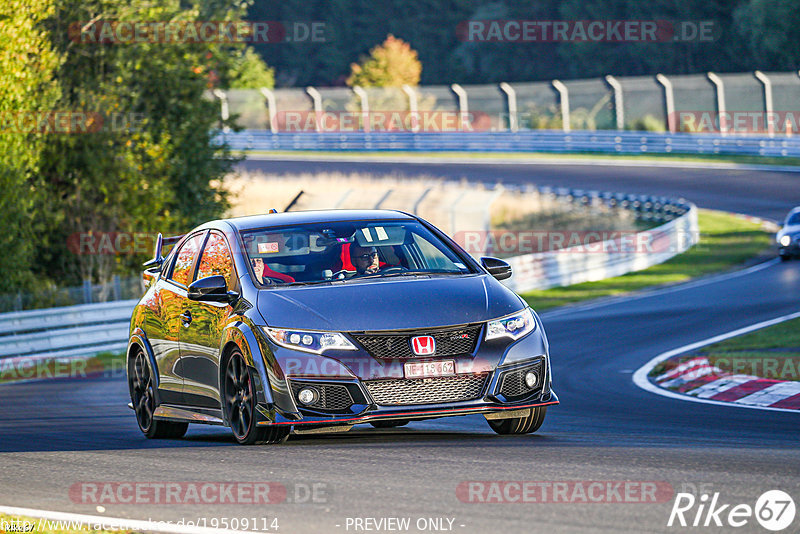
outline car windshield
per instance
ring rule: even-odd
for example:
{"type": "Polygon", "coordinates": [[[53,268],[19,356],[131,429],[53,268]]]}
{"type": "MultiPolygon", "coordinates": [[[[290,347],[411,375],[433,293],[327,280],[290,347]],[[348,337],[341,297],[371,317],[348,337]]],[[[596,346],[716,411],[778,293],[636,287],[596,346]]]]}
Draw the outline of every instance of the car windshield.
{"type": "Polygon", "coordinates": [[[255,281],[262,286],[275,286],[291,284],[306,284],[399,276],[448,275],[474,272],[459,254],[417,221],[348,221],[350,222],[317,223],[241,232],[245,250],[255,281]]]}
{"type": "Polygon", "coordinates": [[[792,214],[787,218],[785,225],[789,226],[790,225],[800,225],[800,211],[797,212],[792,214]]]}

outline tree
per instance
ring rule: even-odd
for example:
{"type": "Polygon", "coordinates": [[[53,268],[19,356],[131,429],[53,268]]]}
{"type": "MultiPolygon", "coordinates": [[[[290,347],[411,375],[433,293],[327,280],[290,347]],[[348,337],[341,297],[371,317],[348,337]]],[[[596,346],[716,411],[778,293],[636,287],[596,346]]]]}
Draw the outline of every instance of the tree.
{"type": "Polygon", "coordinates": [[[236,0],[176,3],[171,0],[154,0],[143,5],[136,1],[90,0],[60,0],[49,25],[54,51],[63,59],[54,74],[62,89],[59,97],[50,103],[51,108],[97,115],[103,121],[100,130],[47,136],[43,139],[42,156],[35,178],[35,271],[42,276],[52,276],[65,286],[88,278],[105,281],[114,273],[137,271],[145,254],[76,254],[66,246],[74,234],[118,232],[145,233],[183,233],[199,223],[222,216],[227,207],[227,194],[220,182],[236,163],[227,146],[214,140],[219,118],[218,103],[206,95],[233,66],[243,45],[218,42],[146,40],[128,43],[108,43],[70,38],[68,27],[78,21],[175,21],[185,23],[196,21],[237,21],[243,12],[236,0]]]}
{"type": "Polygon", "coordinates": [[[734,19],[751,52],[752,56],[760,59],[759,70],[796,70],[800,65],[800,12],[796,3],[784,0],[749,0],[740,5],[735,12],[734,19]]]}
{"type": "Polygon", "coordinates": [[[351,74],[347,81],[347,85],[365,87],[399,87],[403,85],[415,86],[419,84],[422,68],[416,51],[412,50],[409,44],[389,34],[384,42],[371,50],[369,57],[362,59],[361,64],[351,64],[351,74]]]}
{"type": "Polygon", "coordinates": [[[41,157],[42,137],[33,131],[29,132],[20,129],[22,119],[34,119],[48,112],[58,93],[58,87],[52,75],[60,60],[53,51],[48,33],[42,24],[55,12],[51,3],[34,0],[7,0],[0,4],[0,70],[0,186],[0,228],[0,248],[4,252],[0,265],[0,285],[6,290],[28,286],[33,280],[30,270],[33,258],[35,236],[31,225],[34,204],[31,181],[38,171],[41,157]]]}
{"type": "Polygon", "coordinates": [[[227,80],[223,81],[222,85],[230,89],[256,89],[264,87],[269,88],[273,88],[275,83],[274,76],[274,72],[255,51],[252,47],[247,47],[238,54],[227,74],[227,80]]]}

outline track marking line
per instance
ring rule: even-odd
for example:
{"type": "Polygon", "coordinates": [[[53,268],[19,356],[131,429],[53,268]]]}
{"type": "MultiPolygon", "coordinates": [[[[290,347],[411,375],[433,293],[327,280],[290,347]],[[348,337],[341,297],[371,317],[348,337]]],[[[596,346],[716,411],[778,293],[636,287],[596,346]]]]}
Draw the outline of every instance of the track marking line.
{"type": "Polygon", "coordinates": [[[651,370],[658,364],[672,357],[695,350],[702,347],[757,330],[771,326],[800,317],[800,311],[781,316],[744,327],[700,341],[679,347],[662,353],[647,362],[635,372],[632,378],[635,385],[644,390],[658,395],[679,400],[732,407],[748,408],[752,409],[798,413],[796,409],[782,408],[715,400],[707,398],[699,398],[663,389],[649,380],[648,376],[651,370]]]}
{"type": "Polygon", "coordinates": [[[153,532],[160,532],[174,534],[260,534],[241,530],[231,530],[189,525],[181,525],[164,521],[150,521],[89,515],[34,509],[5,506],[0,506],[0,513],[15,516],[21,516],[60,522],[87,525],[98,525],[108,527],[104,530],[127,530],[153,532]]]}

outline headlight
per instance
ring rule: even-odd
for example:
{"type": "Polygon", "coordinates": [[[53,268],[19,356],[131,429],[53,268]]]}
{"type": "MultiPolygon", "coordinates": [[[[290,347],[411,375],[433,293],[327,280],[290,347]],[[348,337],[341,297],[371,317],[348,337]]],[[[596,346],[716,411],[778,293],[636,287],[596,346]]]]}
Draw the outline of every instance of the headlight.
{"type": "Polygon", "coordinates": [[[263,330],[272,341],[280,346],[297,350],[319,354],[321,354],[327,350],[358,350],[343,334],[334,332],[319,332],[271,328],[263,326],[263,330]]]}
{"type": "Polygon", "coordinates": [[[781,237],[779,241],[782,246],[789,246],[791,243],[791,238],[789,235],[785,235],[781,237]]]}
{"type": "Polygon", "coordinates": [[[525,310],[499,319],[488,322],[487,327],[486,340],[496,339],[502,337],[509,337],[514,340],[526,335],[536,329],[536,323],[530,308],[526,308],[525,310]]]}

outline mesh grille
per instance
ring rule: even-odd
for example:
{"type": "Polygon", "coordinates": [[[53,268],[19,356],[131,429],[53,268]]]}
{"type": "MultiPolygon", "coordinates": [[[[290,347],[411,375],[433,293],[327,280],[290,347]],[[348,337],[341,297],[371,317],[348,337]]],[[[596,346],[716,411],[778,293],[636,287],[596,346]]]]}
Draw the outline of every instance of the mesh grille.
{"type": "Polygon", "coordinates": [[[377,404],[389,406],[400,405],[414,405],[456,402],[477,399],[482,394],[488,373],[461,375],[449,377],[442,377],[423,379],[393,379],[366,381],[365,384],[369,392],[377,404]]]}
{"type": "Polygon", "coordinates": [[[293,394],[296,400],[298,392],[305,387],[312,387],[319,392],[319,399],[314,404],[306,405],[298,402],[299,407],[306,407],[314,409],[330,411],[345,410],[351,406],[354,402],[346,386],[339,384],[322,384],[314,382],[298,382],[292,381],[291,386],[293,394]]]}
{"type": "Polygon", "coordinates": [[[480,324],[452,329],[431,331],[423,330],[387,334],[381,333],[366,333],[354,334],[353,336],[374,358],[389,359],[408,359],[417,357],[411,347],[411,338],[422,335],[431,335],[435,341],[435,356],[451,356],[470,353],[474,350],[480,334],[481,328],[480,324]]]}
{"type": "Polygon", "coordinates": [[[510,399],[525,397],[530,395],[537,390],[541,389],[543,381],[542,379],[543,367],[541,360],[532,365],[511,371],[504,372],[501,379],[501,384],[498,393],[499,393],[510,399]],[[537,377],[537,381],[534,388],[529,388],[525,382],[524,378],[528,371],[533,371],[537,377]]]}

